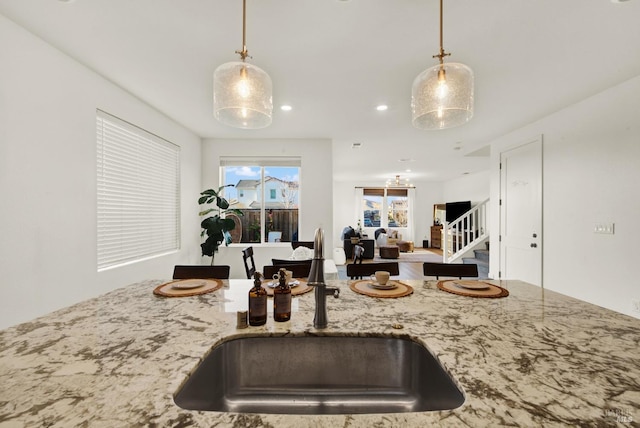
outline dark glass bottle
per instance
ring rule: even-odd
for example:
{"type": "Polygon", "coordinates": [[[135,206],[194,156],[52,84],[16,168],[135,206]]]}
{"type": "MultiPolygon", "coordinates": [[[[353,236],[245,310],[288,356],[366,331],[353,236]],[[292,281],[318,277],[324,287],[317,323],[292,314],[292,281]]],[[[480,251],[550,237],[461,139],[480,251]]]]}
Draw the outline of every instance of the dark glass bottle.
{"type": "Polygon", "coordinates": [[[266,324],[267,316],[267,291],[262,287],[261,280],[261,276],[259,272],[254,273],[254,287],[249,291],[248,298],[249,299],[248,306],[249,310],[248,311],[249,325],[254,326],[258,326],[266,324]]]}
{"type": "Polygon", "coordinates": [[[289,285],[286,281],[285,269],[279,269],[279,285],[274,290],[273,302],[274,308],[274,321],[281,322],[289,321],[291,317],[291,301],[292,297],[289,285]]]}

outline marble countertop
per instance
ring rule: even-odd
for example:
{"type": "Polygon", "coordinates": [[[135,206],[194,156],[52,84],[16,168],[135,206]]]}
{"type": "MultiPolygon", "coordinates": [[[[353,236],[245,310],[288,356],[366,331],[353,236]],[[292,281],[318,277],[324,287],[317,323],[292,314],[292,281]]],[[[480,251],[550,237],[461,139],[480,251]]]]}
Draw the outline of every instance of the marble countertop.
{"type": "Polygon", "coordinates": [[[151,294],[154,288],[165,281],[156,280],[134,284],[0,332],[0,427],[135,427],[142,426],[165,427],[330,427],[515,426],[635,426],[640,420],[640,320],[517,281],[491,281],[511,291],[507,298],[484,299],[459,296],[439,290],[434,281],[405,281],[415,287],[412,295],[396,299],[377,299],[352,292],[345,281],[330,281],[341,288],[340,299],[327,299],[329,327],[320,331],[313,328],[314,293],[294,297],[292,321],[276,324],[271,317],[265,326],[236,330],[236,311],[246,309],[249,280],[233,280],[214,293],[191,297],[165,298],[151,294]],[[455,410],[437,412],[326,416],[242,414],[186,411],[175,405],[172,396],[208,349],[227,338],[250,335],[319,334],[410,336],[430,349],[464,389],[467,401],[455,410]],[[401,331],[391,328],[394,322],[405,326],[401,331]]]}

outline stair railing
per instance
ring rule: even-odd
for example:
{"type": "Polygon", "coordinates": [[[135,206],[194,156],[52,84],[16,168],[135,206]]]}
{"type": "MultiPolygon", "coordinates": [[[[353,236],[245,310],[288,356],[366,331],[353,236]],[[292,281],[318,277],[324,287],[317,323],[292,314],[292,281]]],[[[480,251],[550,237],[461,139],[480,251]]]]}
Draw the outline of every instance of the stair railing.
{"type": "Polygon", "coordinates": [[[462,257],[468,251],[486,239],[489,235],[488,220],[489,199],[480,203],[451,223],[444,222],[442,231],[443,235],[442,239],[443,247],[443,263],[450,263],[462,257]]]}

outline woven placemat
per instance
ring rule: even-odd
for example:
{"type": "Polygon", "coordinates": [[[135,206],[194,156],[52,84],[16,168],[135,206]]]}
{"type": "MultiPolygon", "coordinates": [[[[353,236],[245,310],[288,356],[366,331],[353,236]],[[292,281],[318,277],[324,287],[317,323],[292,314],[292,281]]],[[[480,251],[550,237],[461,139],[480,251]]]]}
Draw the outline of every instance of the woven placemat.
{"type": "Polygon", "coordinates": [[[182,280],[177,280],[166,283],[156,287],[153,291],[154,294],[166,297],[182,297],[198,295],[209,293],[222,288],[223,282],[218,279],[184,279],[182,280]],[[197,285],[200,284],[202,285],[190,289],[190,285],[197,285]],[[189,288],[177,288],[181,286],[187,287],[189,288]]]}
{"type": "MultiPolygon", "coordinates": [[[[292,296],[300,295],[309,292],[314,288],[307,284],[307,281],[303,279],[293,279],[297,280],[300,284],[293,287],[291,289],[292,296]]],[[[263,280],[263,287],[267,292],[268,296],[273,296],[274,292],[274,288],[271,287],[265,284],[273,281],[271,280],[263,280]]]]}
{"type": "Polygon", "coordinates": [[[508,290],[493,284],[487,282],[474,280],[444,280],[437,283],[438,288],[444,291],[451,293],[469,297],[486,298],[496,298],[507,297],[509,294],[508,290]]]}
{"type": "Polygon", "coordinates": [[[358,280],[350,282],[350,289],[354,292],[372,297],[385,298],[395,298],[407,296],[413,293],[413,288],[410,286],[399,281],[389,281],[394,282],[398,285],[395,289],[385,290],[376,289],[368,285],[372,282],[369,280],[358,280]]]}

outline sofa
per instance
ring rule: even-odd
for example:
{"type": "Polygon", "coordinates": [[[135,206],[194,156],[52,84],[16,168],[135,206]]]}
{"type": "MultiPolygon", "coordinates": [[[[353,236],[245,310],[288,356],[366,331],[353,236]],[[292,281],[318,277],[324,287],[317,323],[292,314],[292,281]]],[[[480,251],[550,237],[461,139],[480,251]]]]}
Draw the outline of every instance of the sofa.
{"type": "Polygon", "coordinates": [[[382,228],[381,229],[377,229],[374,233],[376,239],[376,243],[377,247],[381,247],[390,246],[396,245],[398,241],[402,240],[402,235],[393,229],[388,231],[382,228]]]}

